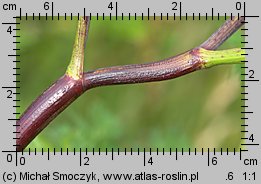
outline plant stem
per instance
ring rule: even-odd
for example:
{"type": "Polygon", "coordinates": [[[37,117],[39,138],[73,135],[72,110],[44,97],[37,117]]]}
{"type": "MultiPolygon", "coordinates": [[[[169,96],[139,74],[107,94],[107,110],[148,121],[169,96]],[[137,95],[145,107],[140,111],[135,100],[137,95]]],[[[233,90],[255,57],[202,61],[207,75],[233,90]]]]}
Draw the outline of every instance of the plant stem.
{"type": "Polygon", "coordinates": [[[66,74],[76,80],[82,78],[83,71],[84,55],[84,51],[86,43],[88,33],[89,25],[89,17],[80,17],[79,21],[78,22],[78,26],[75,41],[72,54],[71,60],[67,68],[66,74]]]}
{"type": "Polygon", "coordinates": [[[37,135],[59,114],[68,106],[79,96],[83,93],[82,82],[85,43],[87,38],[89,23],[89,17],[81,17],[79,21],[71,60],[65,74],[46,90],[30,105],[17,122],[17,126],[16,130],[17,134],[17,139],[16,143],[18,152],[19,151],[23,150],[34,138],[37,135]]]}
{"type": "Polygon", "coordinates": [[[69,75],[64,75],[53,84],[46,90],[30,105],[19,119],[16,124],[17,126],[16,130],[17,134],[16,133],[17,139],[16,143],[17,145],[17,151],[22,151],[48,124],[59,114],[68,106],[79,96],[83,93],[82,82],[81,80],[75,80],[68,76],[69,75]]]}
{"type": "Polygon", "coordinates": [[[231,17],[231,19],[226,21],[219,29],[208,38],[205,42],[200,45],[200,47],[209,50],[215,50],[225,41],[235,32],[244,24],[244,17],[243,17],[233,16],[235,17],[231,17]]]}
{"type": "Polygon", "coordinates": [[[170,58],[155,62],[143,64],[136,64],[132,65],[118,66],[103,68],[88,72],[85,72],[83,77],[84,89],[89,89],[95,87],[108,85],[121,84],[128,84],[149,82],[167,80],[175,78],[192,72],[198,70],[205,68],[209,68],[213,66],[227,64],[241,64],[241,61],[244,60],[244,56],[241,54],[245,53],[244,50],[238,48],[226,50],[216,51],[212,51],[201,48],[196,48],[182,54],[170,58]]]}
{"type": "Polygon", "coordinates": [[[215,49],[221,44],[234,32],[242,25],[241,20],[235,18],[231,21],[227,21],[224,25],[205,42],[199,47],[191,50],[184,53],[161,61],[144,64],[129,65],[110,67],[84,73],[83,72],[84,49],[87,36],[89,22],[89,18],[85,17],[85,19],[81,17],[78,24],[78,28],[71,61],[64,76],[59,79],[50,87],[45,91],[30,105],[17,122],[17,126],[16,130],[17,134],[17,151],[22,151],[49,123],[87,89],[93,88],[99,86],[118,84],[126,84],[157,81],[171,79],[190,73],[197,70],[223,64],[241,63],[239,62],[244,59],[243,57],[244,51],[240,49],[234,49],[219,51],[209,51],[215,49]]]}
{"type": "Polygon", "coordinates": [[[241,60],[245,60],[244,53],[245,55],[245,50],[238,48],[225,50],[215,51],[206,50],[202,48],[199,50],[200,54],[199,54],[202,59],[205,62],[204,65],[205,68],[209,68],[217,65],[230,64],[241,64],[241,60]]]}

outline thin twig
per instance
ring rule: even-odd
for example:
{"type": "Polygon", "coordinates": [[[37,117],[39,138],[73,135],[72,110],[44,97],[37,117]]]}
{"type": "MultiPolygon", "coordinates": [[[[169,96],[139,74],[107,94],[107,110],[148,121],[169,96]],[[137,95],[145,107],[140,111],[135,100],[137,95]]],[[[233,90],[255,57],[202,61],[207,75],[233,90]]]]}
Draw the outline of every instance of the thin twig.
{"type": "Polygon", "coordinates": [[[242,17],[234,16],[233,18],[228,20],[213,34],[203,43],[199,46],[202,48],[209,50],[215,50],[224,42],[235,32],[244,24],[244,17],[242,17]]]}
{"type": "Polygon", "coordinates": [[[66,74],[71,77],[77,80],[78,79],[82,78],[83,71],[84,55],[84,50],[86,45],[86,41],[88,36],[89,25],[90,21],[89,17],[81,17],[78,22],[78,26],[76,36],[72,54],[71,60],[67,68],[66,74]]]}

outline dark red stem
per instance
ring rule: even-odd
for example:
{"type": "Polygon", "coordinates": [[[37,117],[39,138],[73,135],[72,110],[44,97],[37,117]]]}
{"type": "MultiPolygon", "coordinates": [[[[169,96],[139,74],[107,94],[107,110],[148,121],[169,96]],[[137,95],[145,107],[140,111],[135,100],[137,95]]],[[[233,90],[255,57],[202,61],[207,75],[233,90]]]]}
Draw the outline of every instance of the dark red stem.
{"type": "Polygon", "coordinates": [[[208,50],[215,50],[225,41],[235,32],[244,24],[244,17],[239,17],[235,16],[228,20],[214,33],[203,43],[199,46],[201,47],[208,50]]]}
{"type": "Polygon", "coordinates": [[[199,57],[198,48],[192,50],[182,54],[163,60],[155,62],[143,64],[136,64],[132,65],[118,66],[103,68],[88,72],[84,72],[84,78],[83,82],[84,86],[84,89],[89,89],[94,87],[101,86],[121,84],[128,84],[149,82],[166,80],[176,78],[183,75],[187,74],[202,68],[203,66],[203,61],[199,57]]]}
{"type": "Polygon", "coordinates": [[[39,134],[49,123],[52,120],[66,108],[70,104],[79,96],[84,92],[82,82],[82,80],[75,80],[65,75],[59,79],[41,95],[30,105],[20,118],[20,119],[17,123],[17,138],[17,150],[20,151],[24,148],[33,140],[35,136],[39,134]]]}
{"type": "MultiPolygon", "coordinates": [[[[58,80],[49,88],[35,100],[23,114],[17,122],[17,151],[22,151],[49,123],[78,97],[87,90],[99,86],[119,84],[126,84],[148,82],[158,81],[172,79],[192,72],[202,68],[204,64],[198,53],[199,49],[197,48],[179,55],[160,61],[151,63],[143,64],[130,65],[110,67],[84,73],[82,78],[78,80],[75,80],[70,77],[65,75],[58,80]]],[[[228,21],[215,33],[205,42],[200,46],[206,49],[215,49],[229,37],[234,32],[242,25],[242,18],[238,19],[238,20],[234,18],[228,21]]]]}

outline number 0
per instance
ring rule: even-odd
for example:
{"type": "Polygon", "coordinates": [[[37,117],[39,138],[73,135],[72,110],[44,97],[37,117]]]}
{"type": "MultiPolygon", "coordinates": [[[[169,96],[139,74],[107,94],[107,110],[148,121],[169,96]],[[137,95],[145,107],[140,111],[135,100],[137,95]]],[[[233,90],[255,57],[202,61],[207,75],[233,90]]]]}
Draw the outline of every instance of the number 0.
{"type": "Polygon", "coordinates": [[[7,154],[7,162],[12,162],[12,154],[7,154]]]}
{"type": "Polygon", "coordinates": [[[241,2],[236,2],[236,10],[241,10],[241,2]]]}
{"type": "Polygon", "coordinates": [[[25,157],[20,157],[20,165],[25,165],[25,157]]]}

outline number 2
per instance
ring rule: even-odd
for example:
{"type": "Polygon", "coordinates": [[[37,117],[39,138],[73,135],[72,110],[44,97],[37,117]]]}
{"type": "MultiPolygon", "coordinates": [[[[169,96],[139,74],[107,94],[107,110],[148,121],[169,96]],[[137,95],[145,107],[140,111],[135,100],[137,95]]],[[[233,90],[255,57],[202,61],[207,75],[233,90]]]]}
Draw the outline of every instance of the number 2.
{"type": "Polygon", "coordinates": [[[7,90],[8,94],[9,93],[7,97],[8,98],[12,98],[11,94],[12,96],[12,90],[7,90]]]}
{"type": "Polygon", "coordinates": [[[249,70],[249,78],[254,78],[254,70],[249,70]]]}
{"type": "Polygon", "coordinates": [[[85,159],[84,164],[85,165],[89,165],[89,157],[84,157],[84,161],[85,159]]]}
{"type": "Polygon", "coordinates": [[[173,6],[174,5],[172,9],[173,10],[177,10],[177,7],[178,3],[176,2],[172,2],[173,6]]]}

